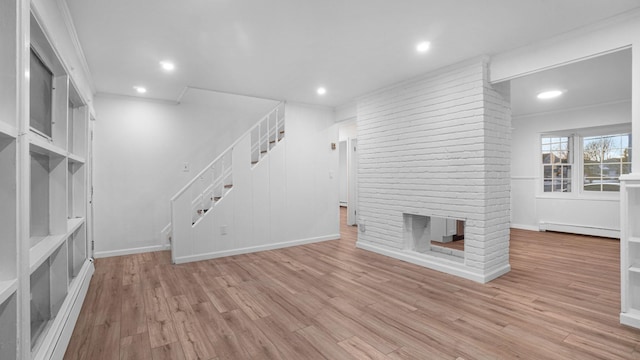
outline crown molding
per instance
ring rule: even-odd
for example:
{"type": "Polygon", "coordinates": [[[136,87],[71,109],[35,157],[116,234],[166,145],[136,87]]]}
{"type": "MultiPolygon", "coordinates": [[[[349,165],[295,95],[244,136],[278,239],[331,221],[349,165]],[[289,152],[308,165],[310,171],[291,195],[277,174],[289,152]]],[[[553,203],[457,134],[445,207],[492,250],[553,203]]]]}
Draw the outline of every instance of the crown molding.
{"type": "Polygon", "coordinates": [[[85,55],[78,37],[76,29],[70,11],[66,2],[66,0],[57,0],[57,4],[62,15],[63,21],[64,22],[73,45],[75,52],[83,71],[91,91],[94,95],[96,92],[95,83],[94,83],[91,72],[88,65],[85,55]]]}

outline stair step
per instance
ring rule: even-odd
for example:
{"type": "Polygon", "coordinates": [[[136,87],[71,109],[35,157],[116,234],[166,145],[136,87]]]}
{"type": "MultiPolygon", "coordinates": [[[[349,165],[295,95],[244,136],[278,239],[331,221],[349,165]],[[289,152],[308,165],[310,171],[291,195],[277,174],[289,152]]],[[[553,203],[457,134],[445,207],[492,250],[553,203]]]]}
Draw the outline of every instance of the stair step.
{"type": "Polygon", "coordinates": [[[262,150],[261,153],[267,153],[267,150],[262,150]]]}
{"type": "Polygon", "coordinates": [[[199,209],[198,208],[197,213],[200,215],[204,214],[210,209],[199,209]]]}
{"type": "Polygon", "coordinates": [[[222,198],[220,196],[216,196],[212,198],[212,200],[217,202],[218,201],[222,198]]]}
{"type": "Polygon", "coordinates": [[[286,132],[283,130],[282,130],[278,133],[283,134],[286,132]]]}
{"type": "Polygon", "coordinates": [[[268,144],[273,144],[277,141],[274,140],[272,140],[268,142],[270,143],[268,144]]]}
{"type": "Polygon", "coordinates": [[[254,165],[258,163],[258,161],[252,161],[251,164],[254,165]]]}
{"type": "Polygon", "coordinates": [[[224,185],[225,190],[226,189],[229,189],[233,187],[233,184],[226,184],[228,185],[224,185]]]}

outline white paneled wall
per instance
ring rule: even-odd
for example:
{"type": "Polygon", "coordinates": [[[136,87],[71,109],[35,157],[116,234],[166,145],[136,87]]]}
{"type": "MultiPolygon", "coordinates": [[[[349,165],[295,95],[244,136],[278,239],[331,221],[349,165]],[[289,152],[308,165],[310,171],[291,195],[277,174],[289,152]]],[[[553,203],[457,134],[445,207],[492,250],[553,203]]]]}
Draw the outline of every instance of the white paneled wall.
{"type": "Polygon", "coordinates": [[[509,214],[510,184],[510,113],[508,101],[489,85],[487,79],[487,65],[483,59],[459,65],[370,94],[359,101],[357,119],[359,151],[358,185],[359,189],[359,223],[366,225],[359,231],[358,246],[482,282],[488,281],[508,271],[509,214]],[[403,213],[461,219],[466,220],[464,263],[455,263],[423,254],[416,254],[406,248],[403,239],[403,213]]]}

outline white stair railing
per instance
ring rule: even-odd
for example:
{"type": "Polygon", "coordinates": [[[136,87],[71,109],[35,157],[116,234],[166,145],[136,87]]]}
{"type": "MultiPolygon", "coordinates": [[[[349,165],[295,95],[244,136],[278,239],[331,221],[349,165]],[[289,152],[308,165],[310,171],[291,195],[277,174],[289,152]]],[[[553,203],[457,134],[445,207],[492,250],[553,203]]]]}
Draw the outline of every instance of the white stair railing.
{"type": "Polygon", "coordinates": [[[203,218],[211,214],[210,210],[218,204],[224,201],[225,196],[233,189],[234,164],[233,159],[234,149],[241,144],[246,143],[246,139],[250,136],[250,162],[249,166],[253,167],[268,155],[270,151],[284,138],[285,120],[285,103],[281,102],[211,162],[171,198],[171,222],[163,231],[170,229],[169,237],[171,241],[172,258],[174,263],[176,262],[176,252],[179,248],[181,253],[192,255],[190,250],[182,247],[189,239],[193,239],[194,232],[203,218]]]}

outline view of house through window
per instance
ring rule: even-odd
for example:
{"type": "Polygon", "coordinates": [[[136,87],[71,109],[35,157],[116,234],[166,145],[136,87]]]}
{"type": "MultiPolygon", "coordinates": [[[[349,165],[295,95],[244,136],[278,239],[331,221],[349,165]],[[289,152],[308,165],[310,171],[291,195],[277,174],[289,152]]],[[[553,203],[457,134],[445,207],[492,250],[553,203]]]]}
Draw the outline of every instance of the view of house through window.
{"type": "Polygon", "coordinates": [[[572,137],[548,137],[544,136],[541,140],[544,192],[570,192],[572,183],[572,137]]]}
{"type": "Polygon", "coordinates": [[[614,135],[583,137],[583,187],[584,191],[619,191],[619,177],[623,174],[627,174],[631,172],[631,133],[614,135]]]}

